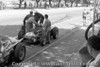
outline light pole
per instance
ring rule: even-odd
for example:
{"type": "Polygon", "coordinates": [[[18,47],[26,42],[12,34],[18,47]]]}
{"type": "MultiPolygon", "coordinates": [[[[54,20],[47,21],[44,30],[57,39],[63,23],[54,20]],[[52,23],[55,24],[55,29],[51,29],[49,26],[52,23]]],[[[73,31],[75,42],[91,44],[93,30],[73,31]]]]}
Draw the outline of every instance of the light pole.
{"type": "Polygon", "coordinates": [[[94,0],[94,7],[93,11],[94,9],[93,14],[93,19],[92,28],[92,32],[94,36],[94,23],[96,16],[95,18],[96,8],[96,0],[94,0]]]}

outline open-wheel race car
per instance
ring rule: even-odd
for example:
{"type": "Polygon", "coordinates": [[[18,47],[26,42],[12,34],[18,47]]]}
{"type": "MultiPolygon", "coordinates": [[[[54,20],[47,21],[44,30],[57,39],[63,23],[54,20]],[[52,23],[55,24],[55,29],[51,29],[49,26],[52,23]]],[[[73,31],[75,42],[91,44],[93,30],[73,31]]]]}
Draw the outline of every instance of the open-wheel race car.
{"type": "MultiPolygon", "coordinates": [[[[46,39],[47,33],[46,33],[44,28],[41,26],[37,28],[35,28],[32,32],[24,33],[25,32],[25,28],[26,27],[22,26],[21,30],[20,30],[18,35],[18,39],[24,38],[23,41],[23,42],[27,42],[29,44],[30,43],[35,44],[36,43],[40,43],[41,47],[42,46],[46,45],[46,39]]],[[[59,34],[59,31],[57,27],[52,27],[49,32],[50,34],[50,40],[51,38],[56,39],[58,34],[59,34]]]]}
{"type": "Polygon", "coordinates": [[[12,37],[2,36],[0,34],[0,67],[2,67],[7,66],[13,62],[19,63],[23,61],[26,55],[26,48],[24,44],[20,42],[24,39],[17,40],[19,39],[17,39],[12,37]]]}

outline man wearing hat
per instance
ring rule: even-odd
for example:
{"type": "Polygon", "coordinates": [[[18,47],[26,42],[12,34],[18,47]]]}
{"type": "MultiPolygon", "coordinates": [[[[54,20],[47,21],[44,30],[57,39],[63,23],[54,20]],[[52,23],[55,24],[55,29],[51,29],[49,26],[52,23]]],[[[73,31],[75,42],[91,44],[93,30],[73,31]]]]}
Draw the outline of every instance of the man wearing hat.
{"type": "Polygon", "coordinates": [[[31,17],[33,17],[33,11],[29,11],[31,12],[27,15],[26,16],[23,21],[24,23],[25,26],[25,21],[31,17]]]}
{"type": "Polygon", "coordinates": [[[24,31],[24,35],[26,31],[25,29],[26,23],[26,22],[29,18],[34,16],[33,13],[33,11],[29,11],[31,12],[27,15],[25,17],[23,21],[24,31]]]}

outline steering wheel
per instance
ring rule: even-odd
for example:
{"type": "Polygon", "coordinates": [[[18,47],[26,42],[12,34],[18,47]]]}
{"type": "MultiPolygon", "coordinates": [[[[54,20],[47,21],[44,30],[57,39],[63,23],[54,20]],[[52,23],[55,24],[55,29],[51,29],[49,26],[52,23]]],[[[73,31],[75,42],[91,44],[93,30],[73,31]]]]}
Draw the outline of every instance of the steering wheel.
{"type": "MultiPolygon", "coordinates": [[[[89,37],[88,36],[89,31],[91,28],[93,23],[96,24],[100,21],[100,19],[97,19],[97,20],[90,24],[86,30],[85,34],[85,38],[88,42],[89,37]]],[[[96,34],[96,36],[97,36],[97,35],[96,34]]]]}

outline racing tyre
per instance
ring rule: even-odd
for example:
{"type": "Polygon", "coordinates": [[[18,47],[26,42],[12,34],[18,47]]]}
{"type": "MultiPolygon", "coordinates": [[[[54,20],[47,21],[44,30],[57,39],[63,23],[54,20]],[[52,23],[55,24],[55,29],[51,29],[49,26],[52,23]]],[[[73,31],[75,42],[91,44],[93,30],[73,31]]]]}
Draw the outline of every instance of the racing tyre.
{"type": "Polygon", "coordinates": [[[52,39],[57,39],[57,34],[58,36],[59,31],[57,27],[53,27],[55,28],[51,29],[51,36],[54,38],[52,39]]]}
{"type": "Polygon", "coordinates": [[[26,55],[26,48],[24,44],[22,43],[18,43],[20,44],[16,45],[14,53],[15,62],[19,63],[20,62],[24,60],[26,55]]]}

